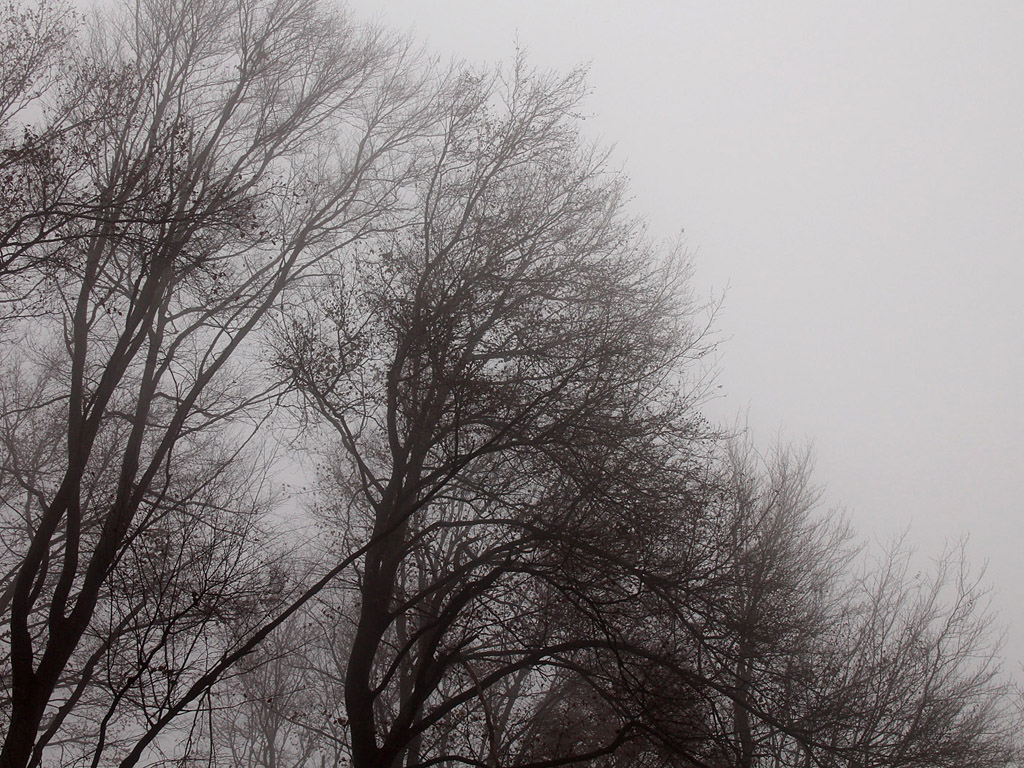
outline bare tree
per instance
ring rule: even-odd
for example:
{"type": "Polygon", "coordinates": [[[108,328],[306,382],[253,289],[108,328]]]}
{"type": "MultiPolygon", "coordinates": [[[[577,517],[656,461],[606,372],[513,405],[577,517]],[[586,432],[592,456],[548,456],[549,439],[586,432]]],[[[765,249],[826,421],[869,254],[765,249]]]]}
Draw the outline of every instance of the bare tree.
{"type": "Polygon", "coordinates": [[[211,753],[208,757],[213,764],[278,768],[344,764],[349,754],[343,699],[343,686],[340,674],[350,641],[345,635],[346,623],[330,590],[326,591],[241,663],[220,691],[210,739],[211,753]]]}
{"type": "Polygon", "coordinates": [[[101,34],[48,0],[34,9],[0,12],[0,40],[17,55],[0,63],[3,205],[0,215],[0,680],[1,768],[35,765],[136,765],[143,761],[268,766],[574,765],[1011,765],[1019,751],[977,584],[949,558],[929,578],[912,579],[898,553],[858,572],[845,527],[816,515],[806,459],[784,451],[762,464],[746,449],[725,450],[700,413],[708,319],[687,291],[687,262],[678,247],[654,247],[625,209],[623,180],[579,133],[583,76],[532,73],[521,60],[501,72],[431,71],[400,42],[310,0],[141,0],[101,14],[101,34]],[[314,511],[332,547],[281,538],[272,521],[276,437],[270,423],[297,416],[321,445],[293,459],[320,482],[314,511]]]}
{"type": "Polygon", "coordinates": [[[1020,756],[1019,722],[1014,690],[998,668],[998,638],[978,578],[971,578],[961,551],[951,551],[910,577],[911,555],[900,542],[878,556],[854,546],[851,532],[841,517],[814,509],[819,496],[811,484],[808,455],[779,449],[765,462],[746,444],[734,444],[728,453],[731,490],[726,497],[731,507],[729,588],[725,594],[725,631],[711,646],[732,716],[736,764],[744,766],[891,766],[1014,765],[1020,756]]]}
{"type": "Polygon", "coordinates": [[[722,682],[731,691],[727,705],[735,735],[736,764],[745,768],[760,764],[785,732],[766,723],[766,719],[785,726],[793,721],[792,701],[802,686],[816,684],[804,659],[814,657],[820,640],[848,599],[844,576],[857,551],[851,530],[840,515],[817,510],[821,492],[812,485],[810,453],[777,446],[767,458],[762,458],[748,441],[732,440],[725,451],[726,480],[724,498],[727,508],[723,551],[728,564],[723,570],[723,636],[713,644],[715,661],[722,666],[722,682]],[[759,719],[754,712],[770,715],[759,719]]]}
{"type": "MultiPolygon", "coordinates": [[[[62,88],[58,73],[74,36],[75,20],[69,8],[57,0],[41,0],[34,7],[25,7],[10,1],[0,8],[0,49],[4,53],[0,68],[0,243],[0,295],[10,314],[10,299],[26,294],[27,289],[17,277],[33,263],[33,247],[46,239],[56,225],[51,216],[58,206],[69,201],[73,174],[65,164],[71,160],[65,138],[72,126],[67,110],[52,109],[39,116],[62,88]]],[[[68,105],[75,101],[66,90],[64,95],[68,105]]]]}
{"type": "Polygon", "coordinates": [[[1019,764],[1021,758],[1020,713],[1014,702],[1020,696],[999,665],[1000,640],[980,577],[969,572],[962,547],[950,548],[928,566],[913,569],[914,558],[900,542],[864,563],[855,575],[852,598],[827,635],[822,673],[824,683],[809,712],[814,730],[837,752],[857,755],[857,764],[871,766],[1006,766],[1019,764]]]}
{"type": "MultiPolygon", "coordinates": [[[[210,632],[209,618],[228,608],[217,584],[258,592],[267,586],[238,579],[255,544],[245,522],[263,503],[224,478],[265,417],[275,389],[249,374],[261,361],[255,338],[294,287],[330,253],[376,228],[408,163],[402,151],[419,135],[427,105],[402,64],[408,49],[308,0],[284,0],[239,4],[215,0],[143,1],[103,15],[103,31],[64,51],[57,76],[82,86],[78,94],[55,89],[52,112],[69,116],[52,166],[67,172],[62,188],[76,190],[55,228],[31,240],[9,235],[3,244],[17,256],[27,287],[9,305],[4,367],[21,384],[5,389],[4,484],[4,567],[6,731],[0,766],[42,763],[48,744],[67,746],[88,723],[79,707],[103,686],[89,686],[117,643],[132,634],[141,650],[136,665],[107,675],[107,712],[94,725],[102,731],[126,709],[143,710],[124,764],[134,764],[159,731],[207,688],[221,658],[216,646],[230,635],[210,632]],[[176,649],[157,698],[141,693],[159,653],[176,649]],[[207,527],[218,515],[227,528],[207,527]]],[[[105,742],[83,737],[97,765],[105,742]]]]}
{"type": "MultiPolygon", "coordinates": [[[[579,72],[561,77],[528,72],[521,61],[500,76],[462,76],[451,89],[443,133],[431,144],[423,173],[401,195],[411,205],[394,229],[311,292],[305,311],[282,328],[281,370],[337,433],[343,499],[336,507],[355,541],[370,542],[357,570],[354,637],[346,666],[345,691],[353,765],[432,765],[445,760],[498,765],[526,738],[524,700],[545,697],[546,681],[572,672],[603,697],[599,679],[627,652],[629,623],[643,622],[641,604],[629,602],[657,567],[664,538],[699,506],[693,442],[704,434],[685,366],[704,352],[678,257],[656,253],[622,210],[622,184],[605,166],[605,156],[580,140],[575,112],[583,88],[579,72]]],[[[633,717],[626,713],[587,740],[587,753],[611,754],[634,735],[633,717]]],[[[538,754],[523,764],[546,764],[552,757],[538,754]]]]}

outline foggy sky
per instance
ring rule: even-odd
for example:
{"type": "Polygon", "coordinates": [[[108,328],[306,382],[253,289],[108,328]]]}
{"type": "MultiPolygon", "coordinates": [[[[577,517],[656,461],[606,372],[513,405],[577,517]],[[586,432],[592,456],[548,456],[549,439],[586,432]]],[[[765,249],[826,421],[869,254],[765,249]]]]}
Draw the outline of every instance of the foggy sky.
{"type": "Polygon", "coordinates": [[[718,362],[722,397],[706,408],[717,419],[748,421],[762,447],[774,440],[813,442],[827,505],[845,508],[862,535],[884,539],[907,527],[923,554],[937,555],[945,542],[970,535],[969,556],[980,567],[986,560],[1002,621],[1011,626],[1007,651],[1014,670],[1024,658],[1024,599],[1019,562],[1024,529],[1024,258],[1024,2],[731,2],[551,0],[356,0],[352,11],[423,39],[433,52],[482,63],[512,60],[517,42],[533,65],[564,70],[589,62],[588,130],[615,147],[614,160],[632,180],[633,211],[647,216],[653,239],[672,238],[681,230],[696,256],[695,291],[709,298],[726,292],[716,327],[723,341],[718,362]]]}

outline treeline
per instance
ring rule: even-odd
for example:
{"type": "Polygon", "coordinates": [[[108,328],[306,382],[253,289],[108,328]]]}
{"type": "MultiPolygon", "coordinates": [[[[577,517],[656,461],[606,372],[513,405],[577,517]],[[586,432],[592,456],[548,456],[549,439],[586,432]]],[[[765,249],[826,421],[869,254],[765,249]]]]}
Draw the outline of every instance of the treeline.
{"type": "Polygon", "coordinates": [[[806,456],[788,449],[761,452],[702,418],[711,317],[690,291],[685,253],[652,243],[624,205],[624,180],[579,130],[583,75],[536,72],[523,59],[496,71],[433,62],[412,43],[356,21],[322,0],[134,0],[80,18],[57,0],[0,8],[0,612],[0,766],[522,766],[939,766],[984,768],[1019,764],[1017,693],[1003,675],[983,592],[955,550],[918,573],[902,545],[880,553],[862,549],[840,517],[820,511],[806,456]]]}

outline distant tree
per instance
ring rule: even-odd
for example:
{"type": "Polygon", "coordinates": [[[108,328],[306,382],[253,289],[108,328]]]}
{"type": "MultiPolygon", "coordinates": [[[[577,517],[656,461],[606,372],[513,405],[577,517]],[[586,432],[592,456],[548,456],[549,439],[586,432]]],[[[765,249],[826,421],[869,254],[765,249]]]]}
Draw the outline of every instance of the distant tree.
{"type": "Polygon", "coordinates": [[[822,682],[806,725],[831,752],[861,755],[859,764],[886,766],[1019,766],[1022,748],[1019,692],[1000,668],[1000,638],[979,576],[971,575],[961,547],[953,547],[931,563],[931,568],[913,569],[914,558],[901,542],[881,554],[865,561],[854,577],[851,598],[822,639],[822,682]]]}
{"type": "Polygon", "coordinates": [[[227,681],[219,687],[213,714],[209,753],[197,749],[196,762],[204,758],[215,765],[279,768],[345,764],[349,753],[342,685],[337,673],[343,665],[349,644],[345,631],[347,624],[332,604],[331,595],[327,590],[309,609],[300,612],[236,667],[227,681]]]}
{"type": "Polygon", "coordinates": [[[778,726],[789,727],[794,723],[793,701],[803,686],[816,685],[814,660],[822,639],[849,598],[846,573],[858,550],[852,543],[853,532],[840,516],[819,511],[820,492],[812,484],[810,454],[778,446],[765,458],[745,439],[737,439],[728,443],[723,460],[725,475],[723,499],[726,509],[724,520],[722,599],[722,635],[712,644],[713,656],[721,666],[721,683],[731,692],[723,719],[733,724],[735,763],[743,768],[762,765],[777,740],[791,738],[778,726]]]}
{"type": "Polygon", "coordinates": [[[911,555],[900,542],[879,555],[853,545],[852,533],[842,518],[815,510],[820,495],[811,484],[809,456],[785,449],[763,459],[746,443],[733,443],[727,454],[731,478],[728,552],[730,560],[724,631],[711,646],[732,716],[736,765],[757,768],[823,765],[890,766],[1013,766],[1020,757],[1020,720],[1013,687],[998,669],[998,637],[977,578],[971,578],[961,550],[947,553],[910,578],[911,555]]]}

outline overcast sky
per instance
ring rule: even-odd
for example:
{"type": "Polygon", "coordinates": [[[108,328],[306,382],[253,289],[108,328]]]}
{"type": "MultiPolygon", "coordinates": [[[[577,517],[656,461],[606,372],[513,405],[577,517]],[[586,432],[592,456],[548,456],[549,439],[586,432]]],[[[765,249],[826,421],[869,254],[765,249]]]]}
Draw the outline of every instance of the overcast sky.
{"type": "Polygon", "coordinates": [[[1024,528],[1024,94],[1024,4],[1019,1],[747,2],[664,0],[357,0],[349,6],[360,15],[415,34],[435,52],[483,63],[511,60],[517,40],[535,66],[563,69],[590,64],[589,131],[616,147],[614,158],[631,177],[635,211],[648,217],[654,238],[671,238],[682,229],[696,257],[696,291],[709,296],[728,290],[716,327],[725,340],[719,361],[723,397],[708,408],[719,419],[745,415],[763,445],[775,438],[813,443],[828,504],[845,507],[862,534],[885,538],[907,526],[922,551],[936,555],[945,542],[969,534],[971,560],[988,566],[1015,667],[1024,656],[1024,594],[1020,567],[1024,528]]]}

